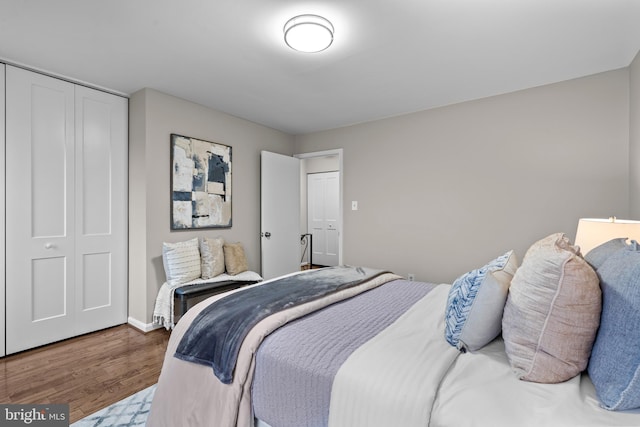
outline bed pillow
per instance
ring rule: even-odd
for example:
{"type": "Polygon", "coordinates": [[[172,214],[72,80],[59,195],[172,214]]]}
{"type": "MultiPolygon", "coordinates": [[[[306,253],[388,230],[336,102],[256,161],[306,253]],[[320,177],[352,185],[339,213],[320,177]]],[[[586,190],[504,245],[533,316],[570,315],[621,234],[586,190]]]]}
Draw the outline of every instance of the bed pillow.
{"type": "Polygon", "coordinates": [[[600,277],[603,296],[603,303],[601,321],[589,364],[588,371],[596,390],[596,394],[605,408],[611,410],[623,410],[640,408],[640,252],[635,244],[619,250],[609,257],[597,270],[600,277]]]}
{"type": "Polygon", "coordinates": [[[201,276],[201,266],[198,237],[187,241],[174,243],[163,243],[163,251],[162,249],[163,263],[167,281],[171,286],[175,286],[197,279],[201,276]]]}
{"type": "Polygon", "coordinates": [[[563,233],[555,233],[537,242],[528,249],[521,265],[514,275],[505,307],[502,325],[506,353],[512,368],[520,379],[540,383],[559,383],[574,377],[586,368],[599,324],[601,308],[601,294],[598,277],[592,267],[580,256],[578,246],[572,246],[563,233]]]}
{"type": "Polygon", "coordinates": [[[227,274],[231,275],[235,275],[248,270],[248,265],[243,247],[241,243],[224,243],[224,255],[226,270],[227,274]]]}
{"type": "Polygon", "coordinates": [[[225,261],[223,247],[224,243],[224,239],[220,237],[213,238],[205,237],[201,239],[200,244],[202,279],[210,279],[219,275],[225,272],[225,261]]]}
{"type": "Polygon", "coordinates": [[[616,238],[599,245],[595,247],[586,254],[583,254],[586,261],[596,270],[612,255],[618,251],[627,248],[626,242],[627,238],[616,238]]]}
{"type": "Polygon", "coordinates": [[[445,315],[445,337],[448,343],[462,351],[475,351],[480,349],[497,337],[500,333],[503,310],[507,298],[509,286],[517,267],[517,260],[513,251],[509,251],[482,267],[464,274],[454,281],[449,293],[445,315]]]}

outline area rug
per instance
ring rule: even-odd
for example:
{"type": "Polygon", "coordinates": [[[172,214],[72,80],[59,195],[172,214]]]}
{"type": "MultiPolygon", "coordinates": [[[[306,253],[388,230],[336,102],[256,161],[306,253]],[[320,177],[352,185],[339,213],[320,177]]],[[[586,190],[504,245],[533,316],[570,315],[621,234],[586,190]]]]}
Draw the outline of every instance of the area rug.
{"type": "Polygon", "coordinates": [[[125,427],[144,426],[146,422],[155,390],[157,385],[153,385],[145,389],[82,419],[72,424],[71,427],[125,427]]]}

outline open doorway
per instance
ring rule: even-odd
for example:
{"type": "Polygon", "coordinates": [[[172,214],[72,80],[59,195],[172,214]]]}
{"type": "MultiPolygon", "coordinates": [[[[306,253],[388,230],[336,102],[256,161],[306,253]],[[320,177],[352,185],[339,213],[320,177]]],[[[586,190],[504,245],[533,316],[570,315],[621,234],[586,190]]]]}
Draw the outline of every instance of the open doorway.
{"type": "Polygon", "coordinates": [[[301,250],[300,259],[301,269],[305,269],[339,265],[343,264],[342,238],[343,232],[342,174],[343,168],[342,149],[324,151],[294,155],[301,160],[300,166],[300,220],[301,250]]]}

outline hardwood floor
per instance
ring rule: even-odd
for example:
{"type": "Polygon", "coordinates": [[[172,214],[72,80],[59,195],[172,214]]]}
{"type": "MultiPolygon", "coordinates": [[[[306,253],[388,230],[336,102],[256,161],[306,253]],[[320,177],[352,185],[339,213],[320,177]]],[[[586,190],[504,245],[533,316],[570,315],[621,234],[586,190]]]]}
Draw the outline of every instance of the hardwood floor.
{"type": "Polygon", "coordinates": [[[161,368],[170,333],[163,328],[145,334],[128,325],[122,325],[8,356],[0,359],[0,402],[25,404],[70,403],[70,422],[72,423],[157,382],[161,368]]]}

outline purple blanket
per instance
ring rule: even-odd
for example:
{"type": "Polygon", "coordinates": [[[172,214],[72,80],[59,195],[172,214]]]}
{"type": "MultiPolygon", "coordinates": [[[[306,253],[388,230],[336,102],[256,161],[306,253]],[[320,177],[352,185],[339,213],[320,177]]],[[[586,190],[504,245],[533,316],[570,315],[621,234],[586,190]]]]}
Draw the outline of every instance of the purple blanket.
{"type": "Polygon", "coordinates": [[[434,288],[434,284],[396,280],[352,298],[330,306],[283,326],[264,339],[256,355],[256,368],[253,381],[252,396],[255,416],[271,425],[282,427],[317,426],[327,426],[328,420],[330,399],[333,380],[339,368],[352,352],[396,320],[416,302],[434,288]]]}

